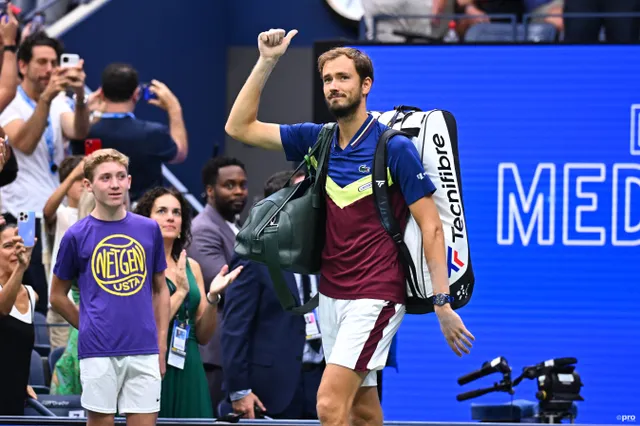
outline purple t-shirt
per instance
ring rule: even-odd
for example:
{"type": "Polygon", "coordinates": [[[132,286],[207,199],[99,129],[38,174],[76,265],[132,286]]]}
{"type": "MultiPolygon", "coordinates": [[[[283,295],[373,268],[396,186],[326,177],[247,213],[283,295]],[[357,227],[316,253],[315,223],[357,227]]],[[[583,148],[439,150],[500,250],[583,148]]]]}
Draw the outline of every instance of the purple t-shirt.
{"type": "Polygon", "coordinates": [[[61,241],[53,273],[62,280],[78,280],[80,299],[80,313],[78,347],[78,358],[158,354],[158,338],[152,302],[153,274],[165,271],[167,267],[160,228],[154,220],[127,211],[126,217],[118,221],[104,221],[88,216],[72,225],[65,233],[61,241]]]}

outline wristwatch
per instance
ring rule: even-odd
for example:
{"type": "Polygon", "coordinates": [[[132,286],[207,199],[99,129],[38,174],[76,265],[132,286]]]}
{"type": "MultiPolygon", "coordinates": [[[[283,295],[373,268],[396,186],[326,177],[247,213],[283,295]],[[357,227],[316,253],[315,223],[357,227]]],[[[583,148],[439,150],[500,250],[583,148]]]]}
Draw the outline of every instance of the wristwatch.
{"type": "Polygon", "coordinates": [[[439,293],[433,296],[433,301],[434,305],[439,306],[443,306],[448,303],[450,303],[449,304],[453,302],[454,298],[448,294],[443,293],[439,293]]]}
{"type": "Polygon", "coordinates": [[[216,298],[214,301],[210,300],[209,295],[209,293],[207,293],[206,298],[208,303],[212,305],[216,305],[220,302],[221,296],[220,294],[216,294],[217,297],[216,298]]]}

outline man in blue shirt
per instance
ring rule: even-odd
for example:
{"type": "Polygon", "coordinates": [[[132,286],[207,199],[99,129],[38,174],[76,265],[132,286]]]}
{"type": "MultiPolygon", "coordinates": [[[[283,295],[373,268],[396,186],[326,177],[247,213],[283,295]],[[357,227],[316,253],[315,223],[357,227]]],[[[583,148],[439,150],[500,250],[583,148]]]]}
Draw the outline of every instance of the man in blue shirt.
{"type": "MultiPolygon", "coordinates": [[[[102,75],[102,82],[99,95],[102,99],[103,105],[98,115],[101,119],[91,127],[88,138],[101,140],[103,148],[115,149],[130,158],[129,171],[132,177],[130,196],[131,202],[135,202],[145,191],[153,187],[163,185],[162,164],[166,163],[173,164],[181,163],[186,159],[188,151],[188,140],[180,103],[175,95],[161,82],[153,80],[147,91],[153,96],[148,102],[165,110],[168,115],[169,126],[137,119],[133,112],[138,101],[143,95],[143,90],[139,84],[137,72],[131,65],[114,63],[106,67],[102,75]]],[[[84,142],[75,141],[71,144],[74,154],[81,155],[85,154],[84,142]]]]}
{"type": "MultiPolygon", "coordinates": [[[[373,199],[371,169],[378,137],[387,128],[367,113],[366,100],[373,84],[373,66],[367,54],[352,48],[337,48],[324,53],[317,61],[324,87],[325,101],[339,124],[331,144],[326,187],[326,241],[322,256],[321,276],[318,290],[320,297],[318,312],[326,364],[317,398],[317,413],[322,425],[376,424],[383,425],[383,417],[376,386],[376,372],[385,366],[391,342],[399,327],[405,312],[405,280],[395,244],[382,226],[377,216],[373,199]]],[[[410,213],[422,231],[425,254],[433,284],[435,309],[444,336],[456,354],[468,353],[473,337],[450,306],[448,274],[442,224],[432,194],[436,189],[426,174],[414,144],[404,136],[396,136],[389,141],[387,166],[392,194],[389,201],[397,220],[404,226],[410,213]]],[[[269,75],[297,32],[278,29],[261,33],[258,37],[260,57],[232,107],[225,129],[231,137],[248,144],[274,150],[284,150],[288,161],[300,161],[314,143],[322,126],[312,123],[282,125],[259,122],[257,116],[261,92],[269,75]]]]}

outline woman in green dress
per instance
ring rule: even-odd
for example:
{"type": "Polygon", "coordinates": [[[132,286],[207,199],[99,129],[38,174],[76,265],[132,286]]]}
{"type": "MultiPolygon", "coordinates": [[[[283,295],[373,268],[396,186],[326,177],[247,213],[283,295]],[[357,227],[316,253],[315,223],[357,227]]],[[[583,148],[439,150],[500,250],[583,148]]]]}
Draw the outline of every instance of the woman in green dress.
{"type": "Polygon", "coordinates": [[[205,373],[197,344],[207,344],[216,329],[217,305],[221,293],[240,273],[241,267],[227,274],[228,269],[225,265],[211,284],[209,292],[205,293],[203,278],[199,264],[186,256],[184,249],[190,241],[191,213],[190,206],[180,192],[168,188],[158,187],[150,190],[141,197],[134,212],[158,221],[163,237],[167,264],[166,279],[171,295],[170,318],[167,347],[167,368],[162,385],[159,418],[213,418],[213,409],[205,373]],[[184,341],[184,356],[179,352],[172,351],[172,347],[181,349],[184,341]]]}

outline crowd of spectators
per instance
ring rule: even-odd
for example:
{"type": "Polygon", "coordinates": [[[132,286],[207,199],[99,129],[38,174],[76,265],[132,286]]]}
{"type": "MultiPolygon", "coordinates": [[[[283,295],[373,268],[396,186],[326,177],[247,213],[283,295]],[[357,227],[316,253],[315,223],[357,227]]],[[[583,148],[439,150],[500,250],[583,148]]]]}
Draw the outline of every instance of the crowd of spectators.
{"type": "MultiPolygon", "coordinates": [[[[413,40],[439,42],[454,42],[465,41],[465,36],[471,26],[481,23],[500,23],[511,22],[505,15],[516,17],[514,22],[525,25],[544,23],[553,28],[553,41],[572,43],[594,43],[602,41],[613,43],[636,43],[640,41],[640,3],[633,0],[426,0],[361,0],[363,8],[367,39],[389,42],[402,42],[413,40]],[[528,20],[524,19],[526,15],[530,16],[528,20]]],[[[504,41],[502,38],[493,41],[504,41]]]]}

